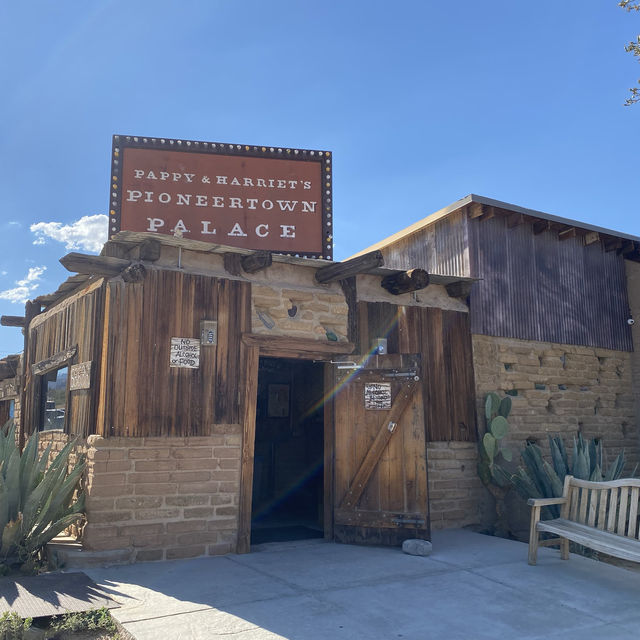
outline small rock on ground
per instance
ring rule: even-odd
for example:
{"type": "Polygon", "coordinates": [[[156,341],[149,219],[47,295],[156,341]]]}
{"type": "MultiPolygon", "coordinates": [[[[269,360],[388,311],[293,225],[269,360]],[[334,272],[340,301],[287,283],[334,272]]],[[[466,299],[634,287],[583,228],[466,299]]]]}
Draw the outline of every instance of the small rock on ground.
{"type": "Polygon", "coordinates": [[[430,541],[419,539],[408,539],[403,542],[402,547],[402,551],[410,555],[427,556],[431,554],[432,550],[432,544],[430,541]]]}

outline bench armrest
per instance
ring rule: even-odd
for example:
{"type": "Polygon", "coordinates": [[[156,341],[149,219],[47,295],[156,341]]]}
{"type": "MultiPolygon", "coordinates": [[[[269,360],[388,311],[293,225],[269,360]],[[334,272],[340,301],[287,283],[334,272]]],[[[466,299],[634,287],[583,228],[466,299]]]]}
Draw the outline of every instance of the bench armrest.
{"type": "Polygon", "coordinates": [[[567,498],[561,497],[555,498],[538,498],[540,499],[532,498],[528,499],[527,502],[528,505],[534,507],[542,507],[552,505],[558,505],[566,503],[567,498]]]}

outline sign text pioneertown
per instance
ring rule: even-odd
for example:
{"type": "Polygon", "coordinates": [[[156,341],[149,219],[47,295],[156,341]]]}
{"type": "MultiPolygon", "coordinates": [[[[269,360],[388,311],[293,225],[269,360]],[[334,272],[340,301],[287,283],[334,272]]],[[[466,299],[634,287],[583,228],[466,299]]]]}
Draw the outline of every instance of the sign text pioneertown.
{"type": "Polygon", "coordinates": [[[181,234],[185,238],[238,247],[313,257],[332,258],[331,152],[122,136],[114,136],[113,141],[109,237],[121,230],[153,232],[170,235],[181,234]]]}

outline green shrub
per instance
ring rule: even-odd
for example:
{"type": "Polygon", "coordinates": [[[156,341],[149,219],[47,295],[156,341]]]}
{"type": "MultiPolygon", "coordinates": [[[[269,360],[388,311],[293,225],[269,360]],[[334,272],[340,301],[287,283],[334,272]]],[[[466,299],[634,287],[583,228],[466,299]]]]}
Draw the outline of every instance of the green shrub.
{"type": "Polygon", "coordinates": [[[22,640],[25,631],[30,628],[32,619],[28,618],[24,620],[17,614],[13,612],[6,612],[0,616],[0,640],[22,640]]]}
{"type": "Polygon", "coordinates": [[[60,634],[70,632],[102,631],[111,634],[115,634],[118,629],[108,610],[103,608],[82,612],[65,614],[59,618],[54,618],[49,626],[49,633],[55,637],[60,634]]]}
{"type": "Polygon", "coordinates": [[[24,563],[27,567],[32,564],[44,546],[63,530],[81,518],[84,507],[84,494],[74,497],[85,467],[84,458],[80,455],[73,469],[68,471],[69,456],[75,443],[70,441],[47,467],[51,445],[39,457],[38,452],[38,433],[32,435],[21,454],[16,444],[15,427],[10,420],[0,432],[0,564],[24,563]]]}

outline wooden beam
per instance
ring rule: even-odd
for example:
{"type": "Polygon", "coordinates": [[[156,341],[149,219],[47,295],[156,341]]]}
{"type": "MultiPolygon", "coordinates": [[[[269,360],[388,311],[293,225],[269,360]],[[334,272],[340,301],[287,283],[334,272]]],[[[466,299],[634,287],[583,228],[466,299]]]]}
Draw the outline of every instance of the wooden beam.
{"type": "Polygon", "coordinates": [[[55,354],[51,357],[31,365],[31,370],[33,375],[41,375],[51,370],[59,368],[68,363],[77,354],[77,345],[55,354]]]}
{"type": "Polygon", "coordinates": [[[481,215],[479,219],[480,221],[484,221],[492,218],[496,216],[496,211],[494,207],[488,206],[484,207],[484,211],[482,215],[481,215]]]}
{"type": "Polygon", "coordinates": [[[584,243],[585,245],[589,245],[599,241],[600,240],[600,236],[598,232],[587,232],[584,237],[584,243]]]}
{"type": "Polygon", "coordinates": [[[10,327],[25,327],[25,316],[14,316],[4,315],[0,317],[0,325],[10,327]]]}
{"type": "Polygon", "coordinates": [[[448,295],[453,298],[457,298],[462,300],[466,300],[470,296],[472,285],[475,283],[468,281],[460,281],[447,284],[445,287],[448,295]]]}
{"type": "Polygon", "coordinates": [[[380,250],[376,250],[350,259],[345,261],[325,266],[317,270],[315,274],[316,281],[320,283],[328,283],[345,279],[349,277],[375,269],[384,265],[384,258],[380,250]]]}
{"type": "Polygon", "coordinates": [[[258,347],[261,356],[301,358],[314,358],[320,360],[326,360],[339,355],[347,355],[353,353],[355,346],[352,342],[333,342],[300,338],[245,333],[241,338],[244,345],[258,347]]]}
{"type": "Polygon", "coordinates": [[[622,248],[622,240],[619,238],[607,238],[604,242],[604,247],[607,252],[613,251],[622,248]]]}
{"type": "Polygon", "coordinates": [[[550,222],[546,220],[536,219],[533,224],[533,231],[534,235],[538,235],[551,228],[550,222]]]}
{"type": "Polygon", "coordinates": [[[483,215],[485,211],[484,205],[474,202],[469,206],[469,210],[468,217],[471,219],[477,218],[483,215]]]}
{"type": "Polygon", "coordinates": [[[224,268],[226,272],[232,275],[237,276],[241,274],[242,269],[241,258],[241,254],[231,253],[225,253],[223,256],[224,268]]]}
{"type": "Polygon", "coordinates": [[[624,256],[628,255],[632,253],[636,250],[636,243],[633,241],[625,241],[622,246],[620,250],[620,254],[624,256]]]}
{"type": "Polygon", "coordinates": [[[110,277],[114,277],[118,275],[131,264],[130,260],[123,259],[112,257],[88,255],[72,252],[60,259],[60,263],[69,271],[78,273],[110,277]]]}
{"type": "Polygon", "coordinates": [[[408,271],[395,274],[384,277],[381,282],[381,286],[391,294],[397,295],[422,289],[428,286],[429,282],[429,274],[423,269],[413,269],[408,271]]]}
{"type": "Polygon", "coordinates": [[[160,258],[162,245],[159,241],[153,238],[149,238],[130,249],[129,253],[126,257],[133,260],[139,260],[152,262],[156,261],[160,258]]]}
{"type": "Polygon", "coordinates": [[[143,264],[139,262],[136,262],[131,264],[123,270],[121,274],[124,281],[127,282],[135,283],[143,281],[146,275],[146,269],[143,264]]]}
{"type": "Polygon", "coordinates": [[[269,251],[257,251],[249,255],[242,256],[241,261],[242,269],[247,273],[254,273],[272,266],[272,253],[269,251]]]}
{"type": "Polygon", "coordinates": [[[518,213],[513,213],[507,217],[507,228],[513,228],[520,225],[524,224],[525,220],[524,214],[518,213]]]}
{"type": "Polygon", "coordinates": [[[569,227],[564,230],[559,232],[558,237],[560,241],[563,241],[571,238],[575,238],[576,236],[576,228],[574,227],[569,227]]]}

